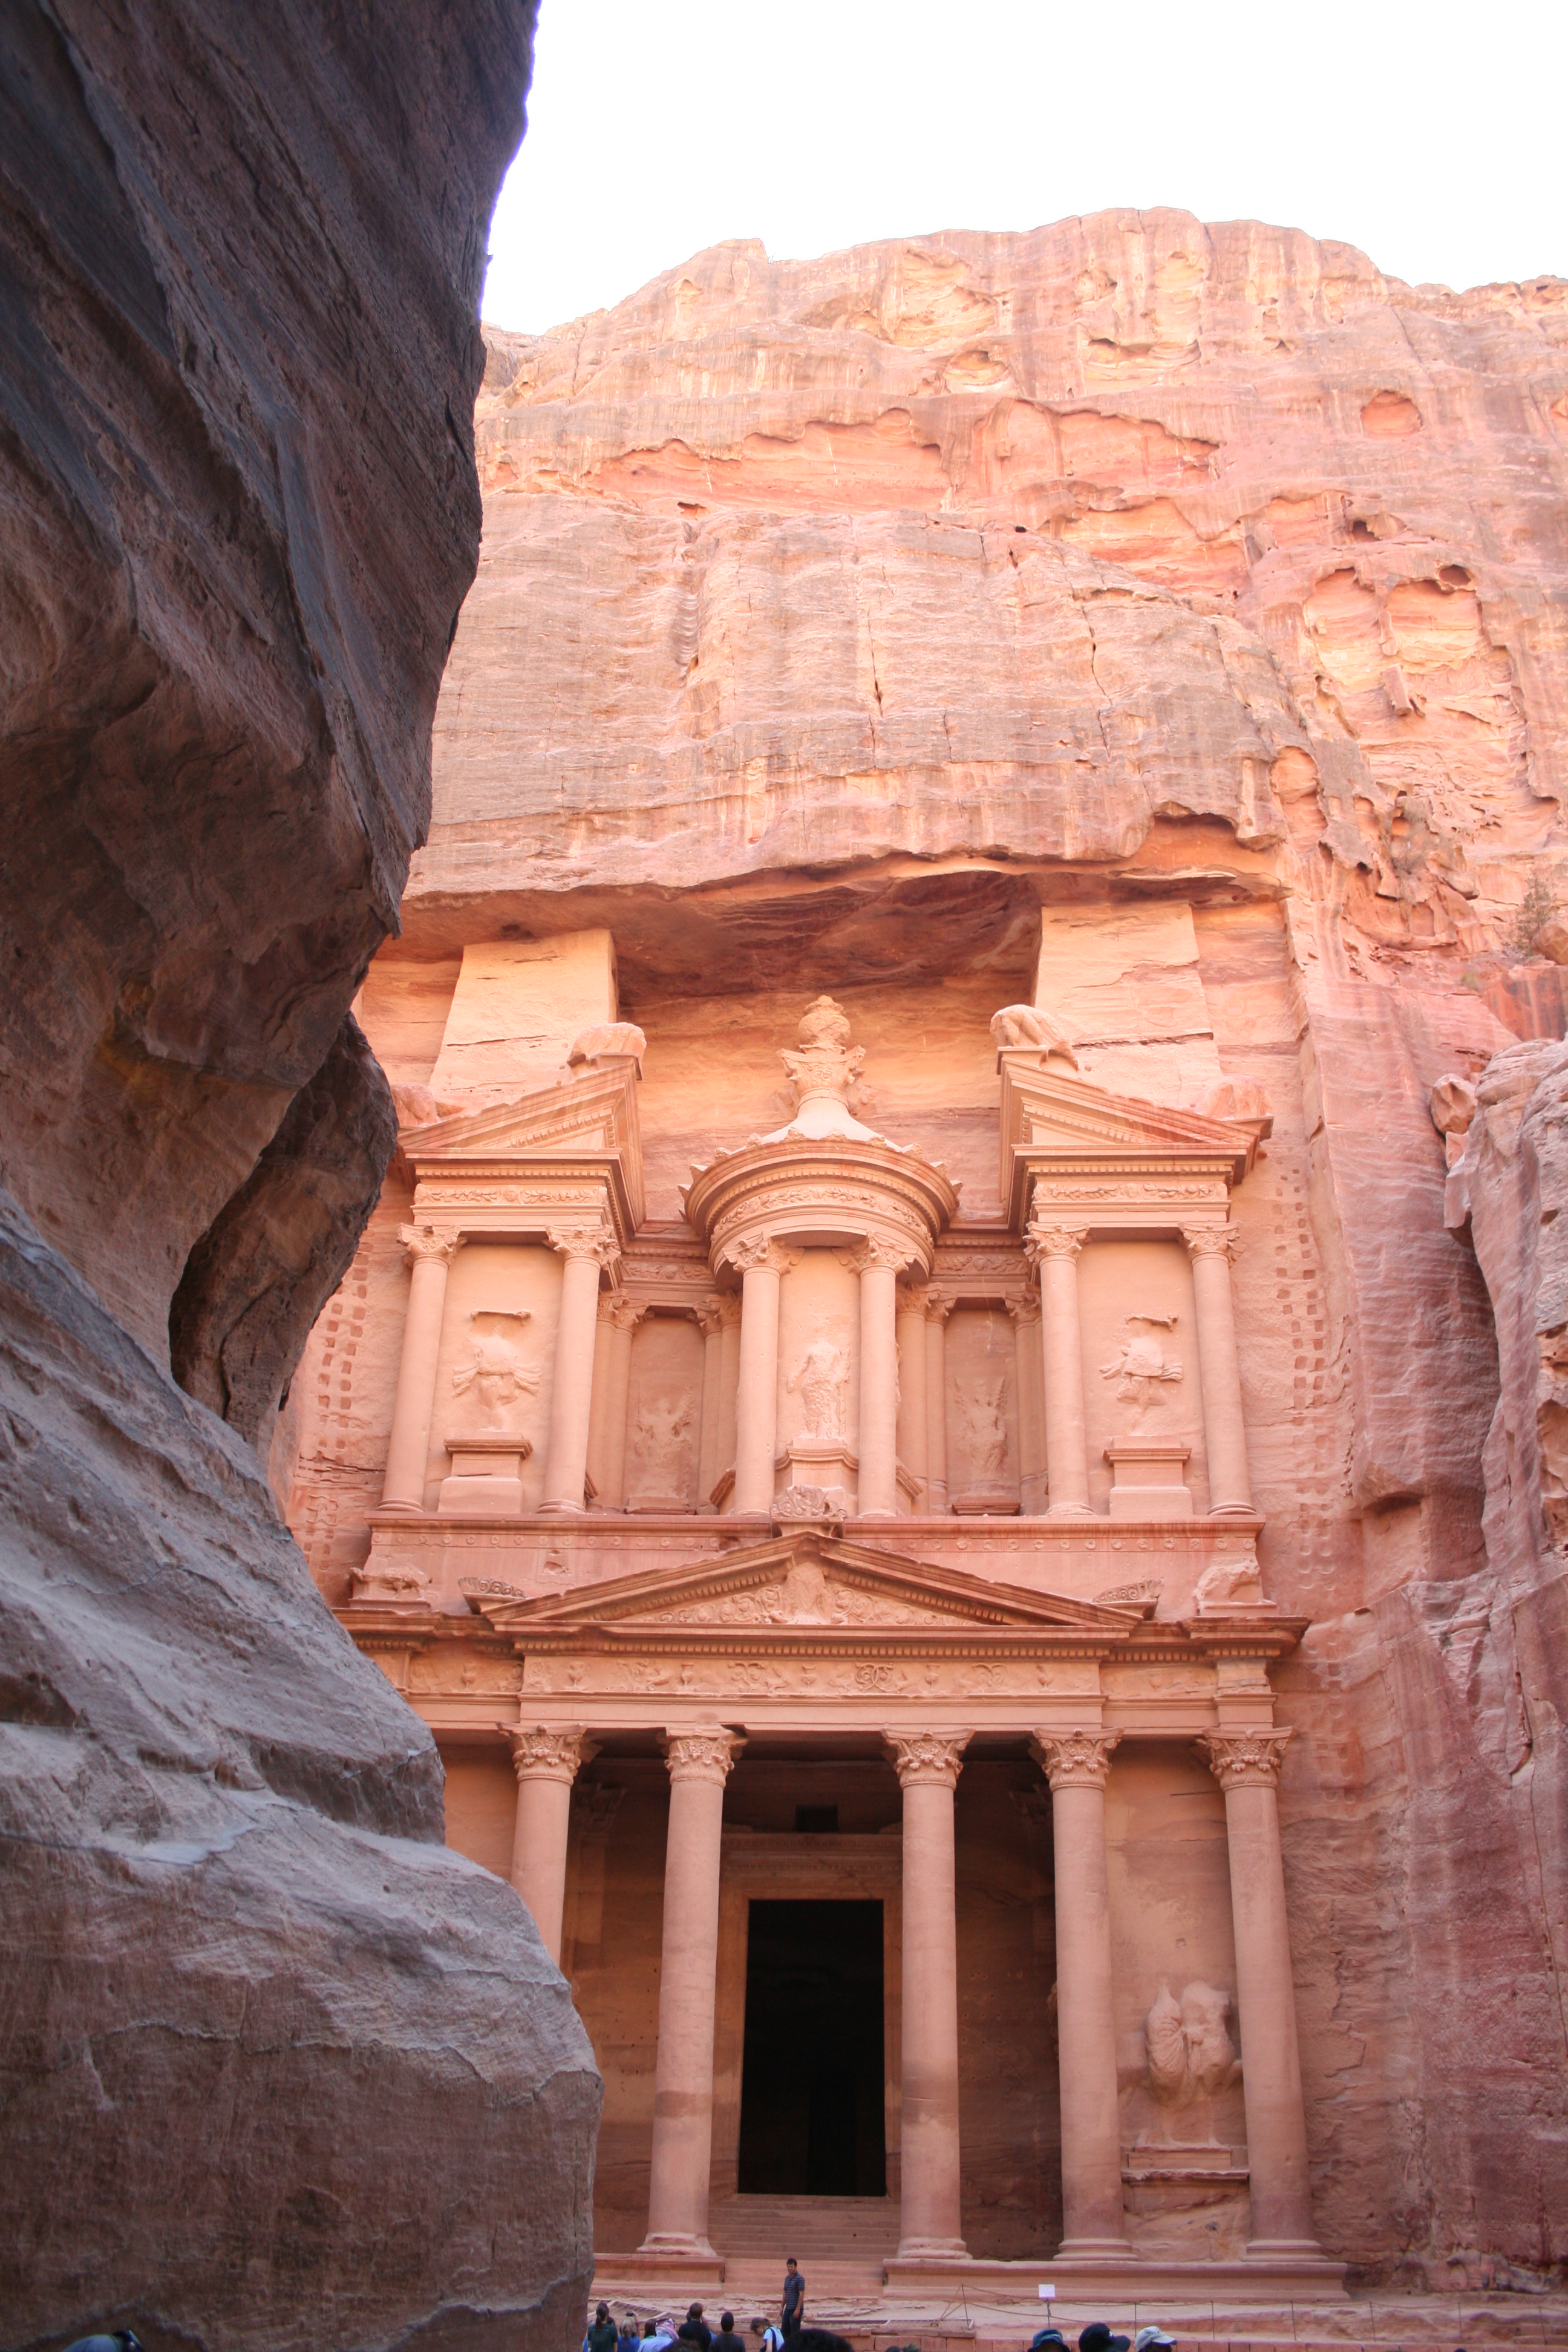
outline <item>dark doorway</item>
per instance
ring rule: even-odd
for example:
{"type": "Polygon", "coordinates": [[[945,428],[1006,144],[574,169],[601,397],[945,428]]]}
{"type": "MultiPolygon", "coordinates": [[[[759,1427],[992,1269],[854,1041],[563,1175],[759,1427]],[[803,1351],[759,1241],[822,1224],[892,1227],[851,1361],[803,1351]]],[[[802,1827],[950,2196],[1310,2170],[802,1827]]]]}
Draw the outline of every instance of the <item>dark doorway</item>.
{"type": "Polygon", "coordinates": [[[880,1901],[752,1901],[750,1906],[738,2184],[741,2194],[881,2197],[886,2193],[883,2042],[883,1919],[880,1901]]]}

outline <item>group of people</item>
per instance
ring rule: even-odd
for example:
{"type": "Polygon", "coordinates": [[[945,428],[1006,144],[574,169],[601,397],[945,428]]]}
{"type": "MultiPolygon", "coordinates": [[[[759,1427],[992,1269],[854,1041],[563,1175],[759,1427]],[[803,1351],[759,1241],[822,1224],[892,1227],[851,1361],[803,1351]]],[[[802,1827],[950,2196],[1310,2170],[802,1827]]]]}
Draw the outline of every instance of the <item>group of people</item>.
{"type": "MultiPolygon", "coordinates": [[[[1175,2346],[1175,2337],[1153,2325],[1146,2325],[1138,2330],[1135,2338],[1113,2332],[1105,2322],[1094,2321],[1085,2327],[1078,2337],[1078,2352],[1163,2352],[1175,2346]]],[[[1068,2352],[1068,2340],[1058,2327],[1047,2326],[1036,2333],[1028,2352],[1068,2352]]]]}
{"type": "MultiPolygon", "coordinates": [[[[708,2326],[701,2303],[693,2303],[679,2326],[670,2313],[641,2322],[629,2308],[618,2324],[612,2315],[607,2303],[601,2301],[584,2336],[581,2352],[668,2352],[668,2347],[688,2346],[694,2352],[749,2352],[743,2338],[736,2332],[733,2312],[723,2311],[717,2331],[708,2326]]],[[[778,2322],[766,2326],[760,2316],[750,2322],[751,2334],[761,2340],[759,2352],[852,2352],[845,2339],[828,2331],[804,2327],[805,2282],[795,2257],[787,2257],[778,2322]]]]}

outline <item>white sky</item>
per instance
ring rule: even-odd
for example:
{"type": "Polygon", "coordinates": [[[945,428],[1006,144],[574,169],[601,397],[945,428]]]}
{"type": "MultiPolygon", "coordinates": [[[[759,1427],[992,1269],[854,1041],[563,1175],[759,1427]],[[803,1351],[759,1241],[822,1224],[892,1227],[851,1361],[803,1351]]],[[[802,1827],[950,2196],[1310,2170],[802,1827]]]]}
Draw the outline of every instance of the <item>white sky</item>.
{"type": "Polygon", "coordinates": [[[618,300],[710,243],[756,236],[774,257],[807,257],[860,242],[950,228],[1022,229],[1099,208],[1184,205],[1207,221],[1250,216],[1358,245],[1389,275],[1456,286],[1568,271],[1568,184],[1563,148],[1568,83],[1568,6],[1563,0],[542,0],[529,132],[497,205],[483,315],[498,325],[535,331],[618,300]]]}

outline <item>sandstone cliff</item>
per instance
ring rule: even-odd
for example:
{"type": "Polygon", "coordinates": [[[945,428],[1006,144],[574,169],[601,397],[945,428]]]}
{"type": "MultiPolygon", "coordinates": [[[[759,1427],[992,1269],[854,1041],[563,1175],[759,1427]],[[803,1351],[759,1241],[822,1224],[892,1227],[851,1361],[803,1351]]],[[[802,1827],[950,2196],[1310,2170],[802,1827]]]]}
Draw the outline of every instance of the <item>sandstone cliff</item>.
{"type": "Polygon", "coordinates": [[[440,1768],[428,1737],[322,1610],[242,1436],[268,1426],[310,1324],[352,1254],[394,1139],[387,1087],[345,1015],[427,821],[429,729],[443,661],[476,558],[479,516],[469,421],[483,354],[474,318],[493,192],[520,132],[532,14],[525,0],[363,13],[330,5],[97,7],[15,6],[0,29],[0,633],[8,824],[0,892],[5,1018],[0,1036],[0,1573],[5,1615],[0,1799],[4,1818],[5,2336],[20,2346],[132,2323],[150,2345],[545,2344],[574,2331],[589,2255],[584,2197],[599,2093],[584,2037],[519,1902],[443,1846],[440,1768]],[[180,1372],[197,1405],[167,1374],[174,1294],[180,1372]]]}
{"type": "MultiPolygon", "coordinates": [[[[1551,1660],[1563,1562],[1543,1537],[1519,1574],[1499,1566],[1504,1494],[1494,1268],[1525,1229],[1500,1179],[1493,1244],[1444,1227],[1445,1151],[1426,1108],[1433,1083],[1563,1024],[1559,971],[1531,952],[1568,867],[1563,719],[1568,702],[1568,286],[1556,278],[1457,294],[1386,280],[1361,254],[1288,232],[1167,213],[1104,215],[1021,236],[943,236],[788,264],[739,244],[704,253],[611,310],[536,339],[492,333],[479,430],[487,540],[437,711],[436,817],[405,901],[405,940],[373,969],[363,1017],[396,1079],[428,1081],[464,941],[611,926],[659,1098],[661,1035],[699,1055],[707,1131],[742,1141],[757,1106],[730,1098],[725,1036],[810,988],[858,989],[856,1017],[898,1037],[897,991],[922,978],[999,1004],[1026,987],[1043,909],[1072,958],[1072,916],[1181,902],[1185,963],[1124,951],[1126,1027],[1101,1043],[1171,1076],[1185,1038],[1271,1098],[1276,1133],[1246,1202],[1237,1307],[1273,1594],[1315,1622],[1290,1678],[1295,1736],[1283,1791],[1320,2233],[1373,2280],[1545,2278],[1568,2259],[1568,2136],[1559,1905],[1564,1852],[1551,1660]]],[[[348,1417],[314,1491],[374,1499],[375,1441],[348,1417]]],[[[658,1215],[675,1215],[674,1162],[649,1173],[658,1215]]],[[[374,1280],[394,1261],[384,1235],[364,1262],[374,1280]]]]}

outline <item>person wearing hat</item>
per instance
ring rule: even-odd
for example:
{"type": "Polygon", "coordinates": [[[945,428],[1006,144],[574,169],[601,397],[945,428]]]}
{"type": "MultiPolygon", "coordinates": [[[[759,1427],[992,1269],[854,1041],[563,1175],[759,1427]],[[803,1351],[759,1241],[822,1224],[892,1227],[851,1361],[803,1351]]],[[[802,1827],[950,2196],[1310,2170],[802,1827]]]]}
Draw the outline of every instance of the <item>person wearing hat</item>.
{"type": "Polygon", "coordinates": [[[1164,2352],[1164,2347],[1174,2347],[1176,2338],[1154,2326],[1151,2325],[1140,2329],[1134,2342],[1133,2352],[1164,2352]]]}
{"type": "Polygon", "coordinates": [[[1049,2326],[1037,2332],[1031,2341],[1029,2352],[1067,2352],[1066,2340],[1060,2329],[1054,2326],[1049,2326]]]}
{"type": "Polygon", "coordinates": [[[1104,2322],[1095,2322],[1089,2324],[1080,2334],[1079,2341],[1079,2352],[1131,2352],[1131,2339],[1128,2336],[1113,2334],[1104,2322]]]}
{"type": "Polygon", "coordinates": [[[78,2339],[67,2352],[144,2352],[140,2341],[130,2329],[95,2334],[78,2339]]]}

